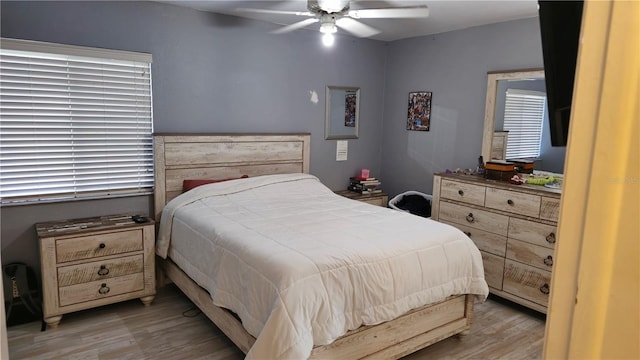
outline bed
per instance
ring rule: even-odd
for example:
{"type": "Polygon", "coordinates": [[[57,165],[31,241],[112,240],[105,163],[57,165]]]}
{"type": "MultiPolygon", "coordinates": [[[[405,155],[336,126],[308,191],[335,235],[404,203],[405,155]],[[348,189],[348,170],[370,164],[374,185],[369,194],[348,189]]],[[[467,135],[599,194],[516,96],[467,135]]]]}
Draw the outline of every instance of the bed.
{"type": "Polygon", "coordinates": [[[156,134],[154,138],[156,183],[155,196],[155,215],[160,224],[157,247],[162,272],[184,292],[249,358],[300,358],[381,359],[398,358],[456,334],[464,334],[470,328],[474,301],[485,299],[488,293],[479,252],[467,237],[451,227],[408,214],[347,199],[334,194],[309,173],[309,134],[215,135],[182,135],[156,134]],[[186,179],[215,179],[240,178],[243,174],[250,178],[202,186],[183,193],[182,182],[186,179]],[[427,244],[414,235],[421,232],[440,234],[427,244]],[[439,280],[439,273],[453,275],[452,279],[439,280]]]}

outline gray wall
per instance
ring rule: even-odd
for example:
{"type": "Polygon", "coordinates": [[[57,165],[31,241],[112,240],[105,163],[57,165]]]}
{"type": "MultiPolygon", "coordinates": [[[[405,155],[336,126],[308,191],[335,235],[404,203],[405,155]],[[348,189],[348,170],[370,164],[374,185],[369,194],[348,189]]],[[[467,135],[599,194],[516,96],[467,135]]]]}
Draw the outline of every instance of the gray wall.
{"type": "MultiPolygon", "coordinates": [[[[338,36],[333,49],[324,48],[316,31],[302,31],[276,36],[267,33],[277,26],[260,22],[206,13],[165,4],[142,2],[21,2],[1,1],[1,36],[7,37],[153,53],[154,131],[159,132],[311,132],[311,172],[333,189],[345,189],[349,178],[361,168],[371,168],[371,175],[382,178],[383,188],[392,195],[410,189],[431,193],[433,173],[448,168],[473,167],[480,152],[487,70],[542,67],[538,19],[517,21],[389,43],[338,36]],[[361,91],[359,139],[349,141],[349,160],[344,162],[335,162],[335,141],[324,141],[324,93],[327,85],[360,87],[361,91]],[[434,91],[430,132],[405,131],[408,93],[415,90],[434,91]],[[318,96],[317,104],[309,101],[314,90],[318,96]]],[[[108,200],[7,207],[1,208],[2,263],[20,260],[39,267],[34,222],[125,212],[152,212],[152,196],[108,200]]]]}
{"type": "MultiPolygon", "coordinates": [[[[299,31],[283,35],[268,34],[276,25],[192,10],[171,5],[149,2],[59,2],[1,1],[1,37],[54,42],[77,45],[152,53],[154,124],[155,132],[251,132],[266,133],[289,132],[307,132],[312,133],[310,171],[333,189],[345,189],[349,178],[363,167],[370,168],[373,174],[380,174],[380,164],[386,44],[378,41],[338,36],[332,49],[323,48],[318,31],[299,31]],[[335,162],[336,141],[324,141],[325,88],[329,85],[361,87],[360,139],[349,141],[349,159],[343,162],[335,162]],[[310,91],[316,91],[319,102],[311,102],[310,91]]],[[[52,204],[4,207],[0,211],[1,223],[2,263],[24,261],[39,268],[34,223],[38,222],[123,212],[152,213],[152,196],[97,201],[82,201],[52,204]]]]}
{"type": "Polygon", "coordinates": [[[382,172],[381,178],[385,189],[392,196],[410,189],[432,194],[433,173],[458,168],[475,168],[481,151],[487,76],[488,71],[534,68],[543,68],[543,63],[538,18],[531,18],[404,40],[389,43],[387,70],[388,78],[385,90],[382,172]],[[407,131],[406,126],[408,92],[420,90],[433,92],[430,131],[407,131]]]}

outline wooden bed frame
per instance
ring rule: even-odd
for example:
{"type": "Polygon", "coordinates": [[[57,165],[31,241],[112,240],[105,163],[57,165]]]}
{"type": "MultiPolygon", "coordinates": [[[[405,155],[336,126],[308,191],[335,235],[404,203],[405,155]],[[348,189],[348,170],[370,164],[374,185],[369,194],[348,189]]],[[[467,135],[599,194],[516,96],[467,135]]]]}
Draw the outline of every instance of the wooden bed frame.
{"type": "MultiPolygon", "coordinates": [[[[309,134],[154,134],[155,169],[155,219],[159,223],[161,212],[167,202],[182,192],[182,179],[220,179],[245,175],[254,176],[271,174],[309,172],[309,134]]],[[[441,302],[415,309],[393,320],[374,326],[363,326],[349,332],[329,345],[314,347],[310,358],[359,359],[397,359],[441,340],[457,334],[464,335],[470,329],[473,312],[473,295],[468,294],[451,297],[441,302]]],[[[247,332],[234,314],[228,310],[213,305],[210,294],[194,282],[171,260],[157,259],[163,274],[159,274],[158,284],[162,284],[161,278],[166,276],[179,287],[190,300],[242,351],[247,353],[256,339],[247,332]]]]}

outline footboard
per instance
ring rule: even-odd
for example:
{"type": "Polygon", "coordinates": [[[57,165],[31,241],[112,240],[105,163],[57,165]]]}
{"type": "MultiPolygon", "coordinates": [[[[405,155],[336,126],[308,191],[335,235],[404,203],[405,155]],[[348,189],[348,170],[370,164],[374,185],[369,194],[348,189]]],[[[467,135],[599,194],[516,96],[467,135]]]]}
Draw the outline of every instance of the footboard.
{"type": "MultiPolygon", "coordinates": [[[[466,294],[451,297],[441,302],[415,309],[393,320],[375,326],[363,326],[346,334],[329,345],[315,347],[309,359],[396,359],[419,350],[439,341],[470,329],[473,312],[473,301],[474,295],[466,294]]],[[[168,278],[175,283],[192,302],[243,352],[247,353],[256,339],[246,331],[239,320],[229,311],[214,305],[208,292],[195,283],[173,261],[157,258],[158,262],[168,278]]]]}
{"type": "Polygon", "coordinates": [[[412,353],[439,341],[464,332],[470,329],[473,311],[473,295],[466,294],[452,297],[442,302],[425,306],[411,311],[393,320],[374,326],[363,326],[346,334],[331,344],[314,348],[310,359],[396,359],[412,353]]]}

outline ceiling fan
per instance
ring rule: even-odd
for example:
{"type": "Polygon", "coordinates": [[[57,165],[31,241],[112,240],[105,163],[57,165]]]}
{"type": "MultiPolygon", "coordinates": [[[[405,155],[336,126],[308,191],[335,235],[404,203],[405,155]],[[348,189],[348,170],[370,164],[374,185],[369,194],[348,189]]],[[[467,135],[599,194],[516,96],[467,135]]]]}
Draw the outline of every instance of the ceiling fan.
{"type": "Polygon", "coordinates": [[[303,12],[248,8],[238,8],[237,11],[270,14],[279,14],[310,17],[273,31],[273,33],[280,34],[303,28],[315,23],[320,23],[320,32],[323,33],[323,43],[327,46],[331,46],[334,40],[333,34],[337,32],[337,26],[356,36],[365,38],[373,36],[381,32],[380,31],[368,25],[356,20],[357,19],[388,18],[425,18],[429,16],[429,10],[426,5],[421,6],[409,7],[350,10],[350,0],[307,0],[307,7],[308,11],[303,12]]]}

